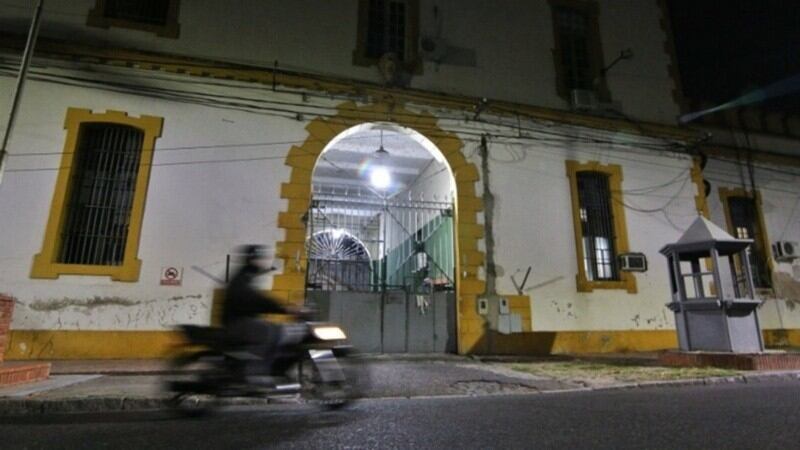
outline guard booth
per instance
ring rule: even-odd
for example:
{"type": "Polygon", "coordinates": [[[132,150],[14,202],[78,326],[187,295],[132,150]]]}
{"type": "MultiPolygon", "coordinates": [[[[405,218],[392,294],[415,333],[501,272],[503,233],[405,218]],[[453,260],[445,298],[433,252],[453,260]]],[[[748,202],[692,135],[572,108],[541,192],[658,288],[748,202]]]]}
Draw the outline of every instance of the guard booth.
{"type": "Polygon", "coordinates": [[[306,273],[306,297],[320,312],[321,318],[342,324],[351,343],[364,353],[439,353],[456,351],[456,333],[453,231],[453,201],[433,201],[388,199],[369,195],[353,195],[353,189],[346,195],[334,189],[328,188],[314,193],[306,217],[308,267],[306,273]]]}
{"type": "Polygon", "coordinates": [[[736,239],[703,217],[698,217],[677,243],[666,245],[660,251],[668,260],[673,300],[666,306],[674,312],[679,344],[681,351],[709,351],[743,353],[763,353],[763,342],[756,308],[762,303],[756,298],[748,253],[752,239],[736,239]],[[702,270],[702,259],[708,269],[702,270]]]}

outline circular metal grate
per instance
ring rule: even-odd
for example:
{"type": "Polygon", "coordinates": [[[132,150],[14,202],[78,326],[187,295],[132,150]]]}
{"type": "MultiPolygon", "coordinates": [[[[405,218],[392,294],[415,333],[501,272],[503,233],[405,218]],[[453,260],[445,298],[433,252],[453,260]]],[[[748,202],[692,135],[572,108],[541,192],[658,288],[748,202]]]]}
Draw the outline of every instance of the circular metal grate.
{"type": "Polygon", "coordinates": [[[335,260],[362,261],[367,261],[371,258],[366,248],[360,240],[346,231],[339,229],[326,230],[315,233],[309,238],[309,246],[308,251],[310,259],[335,260]]]}

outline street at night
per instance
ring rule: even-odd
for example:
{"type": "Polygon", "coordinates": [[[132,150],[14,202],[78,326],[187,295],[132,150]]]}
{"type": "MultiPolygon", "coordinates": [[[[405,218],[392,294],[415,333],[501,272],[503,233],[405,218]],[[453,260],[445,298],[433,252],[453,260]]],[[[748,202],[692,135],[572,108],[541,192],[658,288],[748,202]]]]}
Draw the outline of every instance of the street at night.
{"type": "Polygon", "coordinates": [[[800,449],[800,6],[790,0],[0,0],[0,449],[433,448],[800,449]]]}
{"type": "Polygon", "coordinates": [[[308,406],[286,405],[228,410],[208,419],[189,420],[174,418],[163,412],[43,416],[3,420],[0,428],[6,449],[152,448],[253,448],[476,448],[596,448],[619,449],[667,448],[784,449],[796,447],[796,430],[800,423],[800,385],[796,382],[759,382],[752,384],[737,384],[523,395],[365,400],[344,411],[320,412],[308,406]]]}

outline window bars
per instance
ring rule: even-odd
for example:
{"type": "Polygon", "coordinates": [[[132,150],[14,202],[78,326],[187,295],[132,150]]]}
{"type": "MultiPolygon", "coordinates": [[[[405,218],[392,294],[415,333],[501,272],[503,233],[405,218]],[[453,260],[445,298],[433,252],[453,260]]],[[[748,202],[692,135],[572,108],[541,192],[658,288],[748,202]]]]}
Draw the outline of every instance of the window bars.
{"type": "Polygon", "coordinates": [[[103,14],[106,18],[126,20],[133,22],[143,23],[155,25],[165,25],[167,20],[169,1],[163,0],[106,0],[103,14]]]}
{"type": "Polygon", "coordinates": [[[614,231],[608,175],[597,172],[577,172],[577,181],[583,248],[584,266],[586,273],[587,280],[591,281],[600,280],[619,280],[619,274],[614,245],[614,231]]]}
{"type": "Polygon", "coordinates": [[[379,58],[386,53],[394,53],[401,62],[405,56],[406,22],[406,5],[404,1],[392,0],[369,0],[369,20],[367,30],[366,56],[372,58],[379,58]]]}
{"type": "Polygon", "coordinates": [[[590,71],[588,19],[586,13],[570,8],[560,7],[555,10],[556,25],[561,53],[561,63],[563,68],[568,89],[578,89],[593,90],[592,77],[590,71]]]}
{"type": "Polygon", "coordinates": [[[104,265],[122,265],[124,254],[144,134],[138,129],[121,125],[94,123],[81,126],[78,144],[72,170],[71,191],[68,198],[65,223],[61,236],[61,247],[57,262],[68,264],[104,265]]]}
{"type": "Polygon", "coordinates": [[[435,289],[449,289],[453,287],[455,261],[454,257],[452,203],[446,202],[385,200],[374,198],[353,199],[316,193],[306,218],[308,259],[307,282],[308,289],[363,291],[375,292],[388,289],[404,289],[410,292],[429,292],[435,289]]]}

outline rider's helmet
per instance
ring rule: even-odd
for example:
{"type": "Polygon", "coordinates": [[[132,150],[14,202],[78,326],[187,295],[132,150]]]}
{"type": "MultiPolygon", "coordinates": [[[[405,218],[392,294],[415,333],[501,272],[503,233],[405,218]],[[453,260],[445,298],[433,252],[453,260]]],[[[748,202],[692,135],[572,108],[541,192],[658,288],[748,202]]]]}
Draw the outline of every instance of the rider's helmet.
{"type": "Polygon", "coordinates": [[[267,268],[268,264],[272,257],[270,247],[259,244],[250,244],[240,247],[238,253],[241,259],[241,262],[246,265],[253,265],[265,268],[267,268]]]}

